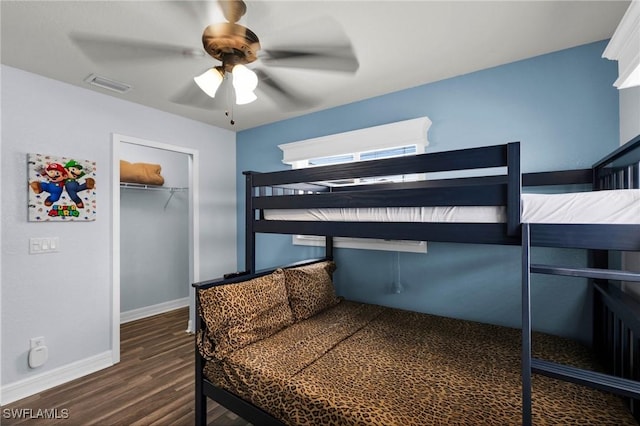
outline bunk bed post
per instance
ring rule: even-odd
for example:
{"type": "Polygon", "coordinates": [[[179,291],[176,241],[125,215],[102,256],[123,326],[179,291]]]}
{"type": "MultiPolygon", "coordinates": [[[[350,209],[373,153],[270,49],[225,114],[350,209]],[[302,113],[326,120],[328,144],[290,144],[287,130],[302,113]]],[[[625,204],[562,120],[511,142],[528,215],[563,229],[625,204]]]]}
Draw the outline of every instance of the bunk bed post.
{"type": "Polygon", "coordinates": [[[254,226],[255,214],[253,206],[253,172],[247,171],[243,172],[245,176],[245,270],[252,274],[255,273],[255,237],[254,226]]]}
{"type": "Polygon", "coordinates": [[[333,260],[333,246],[334,248],[333,241],[333,237],[329,236],[325,236],[325,257],[328,259],[333,260]]]}
{"type": "Polygon", "coordinates": [[[521,367],[522,371],[522,424],[527,426],[532,424],[531,391],[531,378],[532,374],[531,365],[531,313],[530,290],[530,231],[528,222],[522,225],[522,363],[521,367]]]}
{"type": "Polygon", "coordinates": [[[512,236],[516,236],[519,231],[521,215],[521,199],[522,185],[520,151],[520,142],[512,142],[507,144],[507,150],[506,154],[507,158],[508,179],[507,186],[507,235],[512,236]]]}

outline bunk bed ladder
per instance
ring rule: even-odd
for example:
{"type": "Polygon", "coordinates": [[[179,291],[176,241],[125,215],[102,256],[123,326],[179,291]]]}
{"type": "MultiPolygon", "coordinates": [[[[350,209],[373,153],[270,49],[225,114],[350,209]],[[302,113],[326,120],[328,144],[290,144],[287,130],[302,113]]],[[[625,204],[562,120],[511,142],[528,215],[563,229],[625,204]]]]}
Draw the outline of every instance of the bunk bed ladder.
{"type": "MultiPolygon", "coordinates": [[[[640,399],[640,385],[638,371],[639,344],[637,339],[623,338],[632,337],[633,333],[630,328],[623,328],[622,321],[618,318],[607,318],[606,330],[598,330],[604,341],[609,341],[609,353],[607,358],[613,360],[612,374],[605,374],[534,358],[532,356],[531,333],[531,273],[557,275],[588,278],[598,280],[617,280],[631,282],[640,282],[640,273],[616,270],[589,268],[571,268],[548,265],[530,264],[530,225],[525,222],[522,226],[522,384],[522,411],[523,425],[532,425],[531,384],[532,373],[536,373],[628,397],[632,401],[640,399]],[[633,349],[629,349],[629,345],[633,345],[633,349]]],[[[607,297],[603,291],[597,287],[601,297],[607,297]]],[[[632,408],[637,408],[637,402],[632,402],[632,408]]],[[[603,315],[612,316],[611,312],[607,311],[603,315]]]]}

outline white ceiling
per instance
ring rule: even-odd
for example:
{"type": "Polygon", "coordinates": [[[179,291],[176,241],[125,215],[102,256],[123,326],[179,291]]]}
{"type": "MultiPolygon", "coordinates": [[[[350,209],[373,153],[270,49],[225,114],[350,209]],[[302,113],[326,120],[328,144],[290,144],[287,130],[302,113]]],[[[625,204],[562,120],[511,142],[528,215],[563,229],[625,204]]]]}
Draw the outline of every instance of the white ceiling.
{"type": "Polygon", "coordinates": [[[240,23],[247,26],[257,34],[264,49],[299,43],[305,46],[338,43],[347,36],[359,61],[359,69],[353,74],[267,67],[259,60],[251,65],[266,68],[274,78],[311,101],[309,106],[293,108],[257,89],[259,99],[251,104],[234,107],[235,127],[225,118],[223,96],[209,102],[218,109],[205,109],[177,104],[170,100],[194,83],[192,78],[218,62],[205,55],[182,55],[183,48],[202,51],[201,34],[206,25],[223,20],[214,2],[166,1],[3,1],[1,5],[1,60],[3,64],[224,128],[241,130],[324,109],[583,44],[610,38],[630,1],[406,1],[247,1],[247,13],[240,23]],[[100,49],[92,61],[68,36],[78,33],[177,46],[176,53],[154,58],[134,57],[124,61],[115,60],[119,52],[100,49]],[[92,73],[130,84],[134,88],[124,95],[86,85],[83,80],[92,73]]]}

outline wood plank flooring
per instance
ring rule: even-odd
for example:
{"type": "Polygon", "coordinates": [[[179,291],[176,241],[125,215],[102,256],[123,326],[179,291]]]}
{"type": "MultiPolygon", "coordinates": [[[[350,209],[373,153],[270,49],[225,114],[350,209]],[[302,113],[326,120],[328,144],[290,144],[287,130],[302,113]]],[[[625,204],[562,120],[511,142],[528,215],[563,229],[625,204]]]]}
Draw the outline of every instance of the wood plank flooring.
{"type": "MultiPolygon", "coordinates": [[[[185,308],[121,325],[121,362],[114,366],[2,407],[2,425],[135,425],[141,426],[163,425],[194,425],[194,336],[185,333],[189,310],[185,308]],[[43,410],[47,410],[48,417],[58,418],[44,418],[43,410]]],[[[208,401],[208,425],[213,426],[249,426],[246,421],[213,402],[208,401]]]]}

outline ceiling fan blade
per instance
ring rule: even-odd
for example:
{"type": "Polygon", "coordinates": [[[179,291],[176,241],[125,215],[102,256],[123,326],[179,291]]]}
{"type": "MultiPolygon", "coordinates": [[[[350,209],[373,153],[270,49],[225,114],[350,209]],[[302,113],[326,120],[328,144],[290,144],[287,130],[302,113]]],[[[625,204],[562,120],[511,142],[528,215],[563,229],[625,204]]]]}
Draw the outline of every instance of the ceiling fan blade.
{"type": "Polygon", "coordinates": [[[227,104],[225,95],[227,89],[224,83],[219,87],[218,92],[215,98],[212,98],[202,91],[194,81],[191,81],[180,89],[174,96],[170,98],[170,101],[177,104],[209,110],[223,110],[227,104]]]}
{"type": "Polygon", "coordinates": [[[245,3],[241,0],[218,0],[218,4],[221,9],[224,16],[226,20],[232,23],[239,21],[242,16],[246,13],[247,8],[245,3]]]}
{"type": "Polygon", "coordinates": [[[262,50],[263,54],[258,56],[264,64],[273,67],[282,67],[329,71],[351,73],[355,73],[359,67],[359,63],[350,45],[335,47],[310,47],[287,49],[270,49],[262,50]]]}
{"type": "Polygon", "coordinates": [[[96,62],[110,62],[144,60],[153,59],[175,59],[176,57],[193,58],[204,58],[206,55],[202,49],[198,48],[179,46],[147,41],[136,40],[76,32],[69,35],[71,39],[87,57],[96,62]]]}
{"type": "Polygon", "coordinates": [[[169,3],[175,7],[175,11],[185,13],[200,27],[204,28],[206,26],[214,22],[221,22],[225,20],[224,16],[219,4],[217,2],[209,1],[179,1],[169,3]]]}
{"type": "Polygon", "coordinates": [[[278,31],[271,39],[263,38],[263,50],[259,53],[259,57],[265,65],[276,67],[284,67],[341,72],[348,73],[355,73],[360,66],[350,39],[340,22],[330,16],[321,16],[312,20],[303,22],[278,31]]]}
{"type": "Polygon", "coordinates": [[[277,80],[270,75],[270,73],[259,68],[254,68],[253,70],[258,77],[259,81],[258,89],[277,103],[279,107],[285,110],[292,110],[305,109],[311,107],[317,102],[311,98],[303,95],[297,91],[285,86],[282,82],[277,80]]]}

